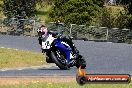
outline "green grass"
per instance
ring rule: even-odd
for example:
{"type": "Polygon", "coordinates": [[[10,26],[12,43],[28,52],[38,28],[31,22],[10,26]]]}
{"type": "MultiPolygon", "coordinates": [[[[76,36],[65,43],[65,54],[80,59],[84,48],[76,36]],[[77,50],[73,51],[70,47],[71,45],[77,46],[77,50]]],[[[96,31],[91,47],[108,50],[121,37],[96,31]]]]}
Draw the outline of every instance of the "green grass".
{"type": "Polygon", "coordinates": [[[36,52],[24,51],[16,50],[12,49],[0,48],[0,68],[6,68],[10,67],[8,68],[17,67],[24,67],[33,66],[37,66],[46,64],[46,61],[44,60],[45,56],[41,53],[36,52]]]}
{"type": "Polygon", "coordinates": [[[23,84],[12,85],[0,86],[0,88],[132,88],[132,83],[130,84],[87,84],[83,86],[78,85],[75,81],[74,83],[37,83],[23,84]]]}

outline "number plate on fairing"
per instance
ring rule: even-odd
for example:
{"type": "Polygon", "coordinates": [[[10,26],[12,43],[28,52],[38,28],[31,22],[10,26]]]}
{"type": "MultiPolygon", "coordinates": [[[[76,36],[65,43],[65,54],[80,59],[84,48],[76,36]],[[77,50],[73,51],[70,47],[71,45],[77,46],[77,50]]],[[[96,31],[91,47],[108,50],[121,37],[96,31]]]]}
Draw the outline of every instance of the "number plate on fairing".
{"type": "Polygon", "coordinates": [[[51,47],[52,42],[54,41],[54,37],[51,36],[53,35],[49,35],[47,39],[44,41],[42,41],[42,49],[50,49],[51,47]]]}

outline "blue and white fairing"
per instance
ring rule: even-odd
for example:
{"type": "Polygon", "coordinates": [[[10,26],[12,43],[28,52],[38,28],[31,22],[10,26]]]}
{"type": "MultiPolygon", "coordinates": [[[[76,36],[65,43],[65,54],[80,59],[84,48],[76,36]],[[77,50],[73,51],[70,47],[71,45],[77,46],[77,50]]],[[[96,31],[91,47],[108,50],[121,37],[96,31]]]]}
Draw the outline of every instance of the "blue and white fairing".
{"type": "Polygon", "coordinates": [[[66,58],[68,63],[70,62],[70,47],[65,45],[64,46],[64,42],[62,42],[60,38],[56,38],[58,39],[55,39],[55,43],[56,41],[55,46],[60,49],[58,50],[62,50],[60,51],[66,54],[66,58]]]}
{"type": "Polygon", "coordinates": [[[42,42],[42,49],[50,49],[51,48],[51,44],[54,42],[55,45],[53,46],[55,46],[60,50],[62,50],[60,51],[66,54],[66,59],[68,64],[69,63],[71,58],[73,58],[72,53],[71,55],[71,50],[70,46],[66,43],[61,41],[61,38],[55,38],[51,35],[53,34],[51,34],[47,35],[47,38],[45,39],[46,40],[42,42]]]}

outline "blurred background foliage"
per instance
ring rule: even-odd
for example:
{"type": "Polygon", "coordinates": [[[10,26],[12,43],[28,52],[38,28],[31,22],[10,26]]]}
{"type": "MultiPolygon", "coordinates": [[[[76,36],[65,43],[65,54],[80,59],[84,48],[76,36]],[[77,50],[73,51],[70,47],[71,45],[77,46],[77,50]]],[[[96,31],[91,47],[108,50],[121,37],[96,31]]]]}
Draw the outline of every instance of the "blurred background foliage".
{"type": "Polygon", "coordinates": [[[114,27],[123,28],[131,28],[131,22],[132,16],[131,18],[132,5],[132,1],[130,0],[116,0],[116,5],[108,5],[106,4],[108,0],[0,0],[0,17],[5,17],[3,16],[10,17],[15,17],[18,15],[23,16],[24,14],[26,18],[35,17],[46,22],[56,21],[59,20],[64,23],[69,25],[70,24],[88,25],[101,26],[105,26],[110,28],[114,27]]]}
{"type": "MultiPolygon", "coordinates": [[[[74,31],[78,31],[79,35],[88,37],[87,33],[92,33],[89,35],[91,35],[98,38],[106,36],[106,29],[105,31],[99,28],[100,27],[106,27],[109,29],[116,28],[113,30],[116,31],[115,29],[118,28],[118,31],[121,31],[116,34],[113,33],[115,32],[110,32],[114,34],[110,36],[112,36],[117,35],[119,36],[117,37],[123,40],[123,41],[125,40],[121,37],[124,36],[129,35],[129,38],[132,38],[132,13],[132,0],[115,0],[117,1],[110,4],[109,1],[111,0],[0,0],[0,16],[1,18],[8,17],[9,19],[13,17],[13,18],[20,17],[20,19],[28,19],[33,20],[42,21],[48,25],[47,23],[51,22],[55,22],[59,20],[65,24],[68,28],[64,29],[67,30],[69,34],[69,32],[70,24],[85,25],[85,27],[81,26],[77,26],[74,28],[74,31]],[[130,29],[128,33],[121,32],[123,28],[127,28],[130,29]],[[96,26],[97,28],[92,29],[88,27],[91,26],[96,26]],[[120,35],[117,34],[122,34],[120,35]]],[[[77,36],[77,32],[72,34],[76,34],[77,36]]]]}

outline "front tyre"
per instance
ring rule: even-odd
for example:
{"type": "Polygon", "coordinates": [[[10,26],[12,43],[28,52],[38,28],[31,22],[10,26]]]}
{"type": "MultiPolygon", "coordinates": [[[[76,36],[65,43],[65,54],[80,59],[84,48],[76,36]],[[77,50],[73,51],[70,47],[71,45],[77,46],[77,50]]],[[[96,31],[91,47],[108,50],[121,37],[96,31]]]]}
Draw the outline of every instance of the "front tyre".
{"type": "Polygon", "coordinates": [[[66,58],[64,54],[60,52],[62,51],[59,50],[55,50],[57,51],[51,51],[51,57],[54,62],[59,68],[63,70],[67,70],[71,68],[67,65],[66,60],[66,58]]]}

